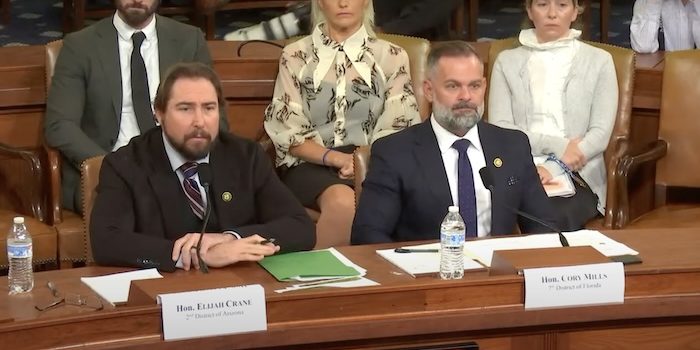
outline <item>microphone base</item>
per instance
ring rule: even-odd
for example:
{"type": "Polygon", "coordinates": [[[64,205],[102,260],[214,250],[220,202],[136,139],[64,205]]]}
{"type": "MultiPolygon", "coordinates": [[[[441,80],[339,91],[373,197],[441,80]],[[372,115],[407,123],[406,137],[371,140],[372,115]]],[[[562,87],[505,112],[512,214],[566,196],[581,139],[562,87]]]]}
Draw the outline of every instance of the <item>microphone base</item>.
{"type": "Polygon", "coordinates": [[[490,275],[512,275],[516,274],[521,275],[524,269],[534,268],[568,266],[612,262],[609,258],[603,255],[591,246],[579,246],[574,247],[537,248],[533,249],[503,250],[494,251],[491,263],[490,275]]]}

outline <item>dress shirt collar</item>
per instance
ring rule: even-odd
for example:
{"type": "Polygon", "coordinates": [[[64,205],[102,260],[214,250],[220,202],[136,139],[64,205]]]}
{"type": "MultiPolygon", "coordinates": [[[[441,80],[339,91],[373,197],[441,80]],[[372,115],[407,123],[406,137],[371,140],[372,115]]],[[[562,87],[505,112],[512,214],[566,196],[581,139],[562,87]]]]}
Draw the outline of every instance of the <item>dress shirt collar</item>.
{"type": "MultiPolygon", "coordinates": [[[[173,171],[176,172],[184,164],[189,161],[178,152],[173,146],[163,131],[162,135],[164,143],[166,153],[170,163],[173,171]]],[[[206,156],[196,161],[198,164],[205,163],[209,163],[209,153],[206,156]]]]}
{"type": "Polygon", "coordinates": [[[441,154],[455,149],[452,148],[453,143],[459,139],[466,139],[470,141],[471,145],[475,147],[479,152],[483,152],[478,130],[478,122],[462,137],[457,136],[440,125],[435,119],[434,115],[431,115],[430,120],[431,125],[436,137],[441,154]]]}
{"type": "Polygon", "coordinates": [[[581,31],[574,29],[570,29],[567,35],[562,38],[552,41],[544,43],[539,43],[536,36],[534,29],[525,29],[520,32],[519,36],[519,40],[522,45],[536,50],[547,50],[555,48],[564,47],[573,47],[575,39],[579,38],[581,34],[581,31]]]}
{"type": "Polygon", "coordinates": [[[317,67],[313,75],[314,88],[318,89],[323,79],[326,75],[341,48],[359,75],[368,86],[372,86],[370,65],[363,61],[367,47],[367,43],[369,36],[364,25],[362,26],[342,43],[338,43],[325,33],[325,21],[316,26],[312,34],[312,42],[318,56],[319,62],[317,67]]]}
{"type": "Polygon", "coordinates": [[[123,40],[131,41],[131,38],[134,33],[138,31],[142,31],[146,36],[145,42],[147,42],[155,38],[156,38],[156,16],[154,15],[152,19],[148,25],[141,29],[136,29],[132,27],[125,22],[121,18],[116,12],[113,17],[113,23],[115,27],[120,38],[123,40]]]}

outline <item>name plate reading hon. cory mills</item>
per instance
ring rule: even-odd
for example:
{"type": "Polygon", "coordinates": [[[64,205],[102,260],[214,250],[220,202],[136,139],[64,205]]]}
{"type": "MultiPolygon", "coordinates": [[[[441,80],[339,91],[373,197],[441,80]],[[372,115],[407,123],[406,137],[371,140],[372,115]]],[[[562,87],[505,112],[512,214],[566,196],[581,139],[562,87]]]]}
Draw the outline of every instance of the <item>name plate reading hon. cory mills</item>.
{"type": "Polygon", "coordinates": [[[523,270],[525,281],[525,309],[545,308],[601,304],[620,303],[624,302],[625,279],[623,263],[602,263],[598,264],[578,265],[562,267],[536,268],[523,270]]]}
{"type": "Polygon", "coordinates": [[[162,307],[164,340],[171,340],[267,330],[267,324],[264,288],[260,285],[249,285],[245,286],[166,294],[159,295],[158,299],[162,307]]]}

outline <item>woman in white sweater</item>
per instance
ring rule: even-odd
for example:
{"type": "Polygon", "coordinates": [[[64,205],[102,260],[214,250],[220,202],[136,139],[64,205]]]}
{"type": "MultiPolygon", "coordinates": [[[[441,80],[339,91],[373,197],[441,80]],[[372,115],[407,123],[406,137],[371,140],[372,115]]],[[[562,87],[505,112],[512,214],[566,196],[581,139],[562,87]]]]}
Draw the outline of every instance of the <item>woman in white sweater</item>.
{"type": "Polygon", "coordinates": [[[521,130],[526,133],[531,143],[533,158],[543,184],[548,184],[555,178],[571,179],[577,193],[568,197],[557,196],[551,197],[554,205],[561,213],[561,229],[569,231],[583,228],[586,222],[604,212],[606,193],[606,177],[603,153],[607,146],[614,125],[618,100],[618,89],[614,65],[610,54],[578,40],[581,32],[571,28],[581,10],[579,0],[525,0],[526,11],[535,28],[521,30],[519,38],[522,47],[504,51],[496,58],[490,82],[489,103],[489,122],[503,127],[521,130]]]}

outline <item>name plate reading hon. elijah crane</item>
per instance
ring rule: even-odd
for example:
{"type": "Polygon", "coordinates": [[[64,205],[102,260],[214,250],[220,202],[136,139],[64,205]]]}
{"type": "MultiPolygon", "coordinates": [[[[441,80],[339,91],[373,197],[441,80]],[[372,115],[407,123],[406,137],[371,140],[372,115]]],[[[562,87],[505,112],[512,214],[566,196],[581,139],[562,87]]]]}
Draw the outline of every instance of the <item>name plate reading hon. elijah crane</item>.
{"type": "Polygon", "coordinates": [[[157,297],[162,308],[164,340],[170,340],[201,337],[267,330],[266,310],[264,289],[260,284],[244,286],[176,293],[162,294],[157,297]]]}
{"type": "Polygon", "coordinates": [[[543,268],[523,269],[525,281],[525,309],[560,307],[602,304],[620,303],[624,302],[625,279],[623,263],[607,263],[543,268]]]}

